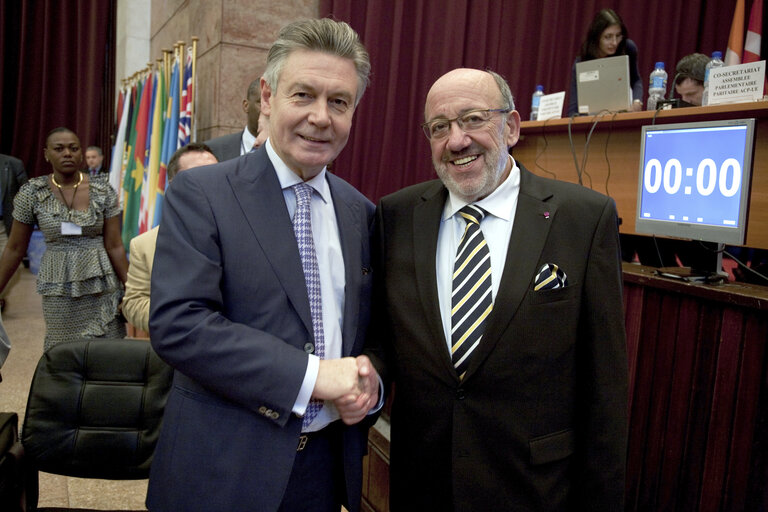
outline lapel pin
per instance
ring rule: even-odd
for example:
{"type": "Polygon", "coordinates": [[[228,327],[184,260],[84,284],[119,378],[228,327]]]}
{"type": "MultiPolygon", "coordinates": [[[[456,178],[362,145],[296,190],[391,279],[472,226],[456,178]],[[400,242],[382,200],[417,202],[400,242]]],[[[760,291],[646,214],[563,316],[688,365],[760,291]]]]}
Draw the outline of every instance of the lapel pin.
{"type": "Polygon", "coordinates": [[[547,211],[543,213],[543,215],[545,219],[549,219],[550,217],[550,213],[551,212],[547,211]]]}

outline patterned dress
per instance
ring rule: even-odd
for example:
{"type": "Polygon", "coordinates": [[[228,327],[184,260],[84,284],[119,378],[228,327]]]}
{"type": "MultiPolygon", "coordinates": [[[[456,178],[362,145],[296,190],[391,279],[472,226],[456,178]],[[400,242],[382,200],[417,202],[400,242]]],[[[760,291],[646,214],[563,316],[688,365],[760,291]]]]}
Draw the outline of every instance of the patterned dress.
{"type": "Polygon", "coordinates": [[[89,184],[90,196],[87,210],[71,210],[55,197],[50,189],[48,176],[40,176],[29,180],[19,191],[14,200],[14,219],[29,225],[37,224],[44,235],[46,245],[37,278],[37,292],[41,294],[44,319],[46,323],[45,350],[58,343],[84,337],[125,337],[125,326],[116,313],[123,293],[122,284],[114,270],[104,246],[103,235],[104,219],[120,214],[115,192],[105,180],[91,180],[89,184]],[[65,220],[82,227],[82,235],[62,235],[62,224],[65,220]]]}

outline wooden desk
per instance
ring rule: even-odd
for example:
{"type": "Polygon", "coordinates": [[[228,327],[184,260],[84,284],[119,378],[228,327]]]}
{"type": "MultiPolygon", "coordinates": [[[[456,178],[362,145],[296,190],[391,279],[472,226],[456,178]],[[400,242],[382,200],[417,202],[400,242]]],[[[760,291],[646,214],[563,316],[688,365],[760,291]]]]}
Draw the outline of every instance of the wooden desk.
{"type": "MultiPolygon", "coordinates": [[[[768,510],[768,349],[768,288],[735,282],[717,286],[687,283],[656,276],[652,268],[624,263],[623,269],[625,318],[629,375],[629,431],[626,490],[627,512],[657,511],[700,512],[768,510]]],[[[383,416],[370,432],[368,456],[364,459],[363,510],[367,512],[388,512],[389,424],[383,416]]]]}
{"type": "MultiPolygon", "coordinates": [[[[636,199],[640,159],[641,127],[652,123],[655,112],[638,112],[542,121],[527,121],[522,123],[520,140],[513,150],[514,157],[522,162],[533,173],[579,183],[574,157],[581,168],[585,153],[587,157],[582,179],[584,185],[614,198],[622,221],[621,233],[635,234],[636,199]],[[586,152],[585,143],[589,133],[594,128],[586,152]],[[569,137],[569,125],[573,142],[573,152],[569,137]]],[[[656,116],[655,124],[664,124],[699,121],[746,118],[756,118],[756,124],[749,217],[747,227],[747,246],[768,249],[768,101],[751,103],[685,108],[661,111],[656,116]]]]}

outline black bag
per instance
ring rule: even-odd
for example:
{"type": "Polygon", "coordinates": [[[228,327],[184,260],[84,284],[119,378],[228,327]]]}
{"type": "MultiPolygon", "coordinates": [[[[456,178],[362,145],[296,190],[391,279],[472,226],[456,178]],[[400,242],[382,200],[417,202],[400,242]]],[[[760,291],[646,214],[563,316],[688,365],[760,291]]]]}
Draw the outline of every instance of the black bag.
{"type": "Polygon", "coordinates": [[[18,436],[18,418],[16,413],[0,413],[0,510],[11,512],[22,512],[25,508],[25,474],[23,456],[23,448],[18,436]]]}

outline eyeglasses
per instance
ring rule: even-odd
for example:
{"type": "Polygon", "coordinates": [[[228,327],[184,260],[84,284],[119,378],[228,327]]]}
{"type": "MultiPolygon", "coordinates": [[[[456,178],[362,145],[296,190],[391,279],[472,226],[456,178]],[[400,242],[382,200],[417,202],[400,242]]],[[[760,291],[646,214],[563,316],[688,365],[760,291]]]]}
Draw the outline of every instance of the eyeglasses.
{"type": "Polygon", "coordinates": [[[606,42],[609,42],[614,40],[618,42],[621,42],[623,38],[623,34],[619,33],[620,34],[605,34],[601,36],[601,39],[606,42]]]}
{"type": "Polygon", "coordinates": [[[426,122],[421,125],[425,134],[428,139],[433,140],[444,138],[450,133],[450,124],[455,121],[458,127],[465,132],[470,132],[478,130],[485,127],[494,113],[509,113],[512,109],[506,108],[502,109],[476,109],[468,111],[459,116],[450,119],[440,118],[426,122]]]}

